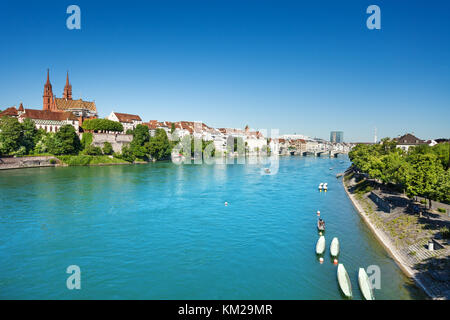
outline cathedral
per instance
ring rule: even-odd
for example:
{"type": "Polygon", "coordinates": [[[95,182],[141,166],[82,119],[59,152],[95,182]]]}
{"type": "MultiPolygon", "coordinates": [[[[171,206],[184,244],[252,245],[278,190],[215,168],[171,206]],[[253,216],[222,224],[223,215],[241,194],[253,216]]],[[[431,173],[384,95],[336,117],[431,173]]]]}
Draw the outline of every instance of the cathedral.
{"type": "Polygon", "coordinates": [[[75,100],[72,99],[72,87],[69,81],[69,76],[67,72],[66,83],[64,89],[62,98],[56,98],[53,93],[49,75],[49,70],[47,70],[47,80],[44,85],[43,104],[43,109],[25,109],[21,102],[19,108],[11,107],[0,113],[0,117],[4,116],[17,117],[20,123],[27,118],[32,120],[38,129],[42,129],[48,132],[57,132],[61,126],[69,124],[73,126],[78,133],[84,120],[89,119],[97,118],[97,111],[95,102],[85,101],[81,99],[75,100]]]}
{"type": "Polygon", "coordinates": [[[75,100],[72,99],[72,86],[69,81],[69,74],[67,73],[66,79],[66,83],[64,89],[62,98],[57,98],[53,95],[52,86],[50,82],[49,75],[49,70],[47,70],[47,80],[44,86],[43,105],[43,110],[49,110],[55,112],[66,112],[68,111],[72,113],[77,117],[80,118],[80,123],[82,123],[84,119],[97,117],[97,111],[96,106],[94,102],[85,101],[81,99],[75,100]]]}

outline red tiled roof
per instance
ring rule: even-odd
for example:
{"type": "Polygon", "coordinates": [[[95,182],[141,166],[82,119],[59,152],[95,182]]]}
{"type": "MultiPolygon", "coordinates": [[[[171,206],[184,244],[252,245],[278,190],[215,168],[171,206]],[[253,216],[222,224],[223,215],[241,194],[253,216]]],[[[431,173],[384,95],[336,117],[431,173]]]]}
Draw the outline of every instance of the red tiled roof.
{"type": "Polygon", "coordinates": [[[7,116],[18,116],[18,112],[16,108],[14,107],[11,107],[7,108],[7,109],[0,113],[0,117],[7,116]]]}
{"type": "Polygon", "coordinates": [[[79,119],[70,112],[55,112],[48,110],[25,109],[25,113],[21,115],[21,117],[26,118],[38,120],[51,120],[58,121],[73,120],[77,120],[79,119]]]}
{"type": "Polygon", "coordinates": [[[121,122],[130,123],[134,121],[142,121],[142,119],[137,115],[122,113],[114,112],[114,113],[119,120],[121,122]]]}
{"type": "Polygon", "coordinates": [[[158,125],[158,121],[156,120],[151,120],[148,122],[142,124],[146,126],[151,130],[154,130],[158,128],[159,127],[158,125]]]}

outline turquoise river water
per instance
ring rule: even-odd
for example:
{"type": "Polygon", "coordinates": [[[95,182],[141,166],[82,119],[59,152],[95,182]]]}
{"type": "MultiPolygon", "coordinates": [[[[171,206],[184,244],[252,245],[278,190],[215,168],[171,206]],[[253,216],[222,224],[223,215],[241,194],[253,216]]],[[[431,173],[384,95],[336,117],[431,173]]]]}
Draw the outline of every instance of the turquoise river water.
{"type": "Polygon", "coordinates": [[[278,175],[261,175],[260,167],[253,165],[177,165],[167,162],[129,166],[40,168],[1,171],[0,179],[0,299],[342,299],[336,279],[336,269],[329,254],[329,247],[332,237],[339,237],[341,246],[340,262],[344,263],[352,281],[354,299],[361,299],[357,279],[358,268],[376,264],[381,269],[381,289],[375,291],[376,299],[411,299],[424,297],[408,280],[372,235],[351,204],[336,173],[344,171],[350,164],[348,158],[332,158],[287,157],[280,158],[278,175]],[[321,211],[326,223],[327,252],[321,265],[315,255],[317,210],[321,211]],[[66,268],[75,264],[81,269],[81,290],[68,290],[66,268]],[[319,182],[328,182],[328,193],[317,192],[319,182]]]}

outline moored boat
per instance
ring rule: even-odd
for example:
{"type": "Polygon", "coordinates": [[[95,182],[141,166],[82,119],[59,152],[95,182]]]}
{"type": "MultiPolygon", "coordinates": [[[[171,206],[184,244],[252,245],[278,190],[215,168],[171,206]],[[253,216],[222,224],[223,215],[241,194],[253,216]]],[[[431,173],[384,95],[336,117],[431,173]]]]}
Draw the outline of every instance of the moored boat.
{"type": "Polygon", "coordinates": [[[337,275],[339,286],[342,292],[347,298],[351,298],[352,296],[352,288],[350,279],[346,270],[343,264],[339,264],[337,270],[337,275]]]}
{"type": "Polygon", "coordinates": [[[335,236],[332,240],[330,247],[330,251],[331,255],[335,257],[339,255],[339,251],[340,247],[338,238],[336,237],[335,236]]]}
{"type": "Polygon", "coordinates": [[[371,287],[370,281],[366,272],[363,268],[359,268],[358,276],[358,280],[359,286],[363,296],[366,300],[375,300],[375,299],[372,288],[371,287]]]}
{"type": "Polygon", "coordinates": [[[325,231],[325,223],[323,219],[319,218],[317,223],[317,227],[319,231],[325,231]]]}
{"type": "Polygon", "coordinates": [[[325,238],[324,236],[320,236],[317,242],[316,247],[316,254],[318,254],[320,255],[324,253],[325,249],[325,238]]]}

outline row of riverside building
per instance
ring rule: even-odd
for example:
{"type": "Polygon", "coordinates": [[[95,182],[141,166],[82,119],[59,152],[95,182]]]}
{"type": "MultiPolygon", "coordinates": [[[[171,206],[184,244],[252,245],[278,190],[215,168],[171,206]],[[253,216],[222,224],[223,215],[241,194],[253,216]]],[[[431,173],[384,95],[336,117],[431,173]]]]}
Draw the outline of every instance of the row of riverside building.
{"type": "MultiPolygon", "coordinates": [[[[35,109],[25,108],[21,102],[17,109],[16,106],[10,107],[0,113],[0,117],[6,116],[15,117],[22,123],[25,119],[31,119],[35,124],[37,129],[42,129],[48,132],[57,132],[60,127],[68,124],[73,126],[76,132],[81,134],[83,132],[82,125],[85,120],[98,118],[97,108],[95,102],[80,99],[76,100],[72,100],[72,86],[69,80],[69,74],[67,73],[65,86],[63,92],[62,97],[58,98],[54,95],[50,78],[49,70],[47,70],[47,78],[44,85],[42,109],[35,109]]],[[[137,125],[142,124],[149,128],[150,135],[154,135],[157,129],[161,129],[165,130],[170,139],[175,136],[181,138],[188,135],[208,141],[213,141],[217,151],[225,151],[228,137],[230,136],[243,138],[246,148],[249,152],[258,151],[263,149],[267,145],[268,141],[260,131],[251,131],[247,125],[245,129],[223,128],[213,128],[203,123],[188,121],[181,121],[175,122],[151,120],[145,123],[139,115],[115,112],[113,110],[106,119],[119,122],[123,125],[125,134],[128,130],[133,130],[137,125]]]]}

